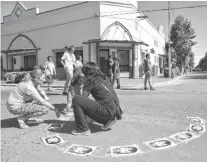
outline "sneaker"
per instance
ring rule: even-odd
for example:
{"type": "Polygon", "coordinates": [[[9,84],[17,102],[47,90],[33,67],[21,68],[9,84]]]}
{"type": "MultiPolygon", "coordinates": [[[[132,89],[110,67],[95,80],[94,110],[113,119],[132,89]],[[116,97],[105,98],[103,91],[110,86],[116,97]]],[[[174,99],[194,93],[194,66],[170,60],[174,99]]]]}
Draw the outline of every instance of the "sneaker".
{"type": "Polygon", "coordinates": [[[89,130],[82,132],[78,132],[77,130],[73,130],[72,133],[74,135],[78,135],[87,136],[91,135],[91,131],[89,130]]]}
{"type": "Polygon", "coordinates": [[[27,126],[25,122],[26,118],[22,117],[18,117],[17,119],[18,123],[20,129],[25,129],[30,127],[28,125],[27,126]]]}
{"type": "Polygon", "coordinates": [[[63,92],[63,95],[68,95],[68,93],[67,92],[63,92]]]}
{"type": "Polygon", "coordinates": [[[105,124],[105,125],[100,128],[103,130],[107,130],[111,128],[111,126],[117,121],[114,119],[110,120],[105,124]]]}
{"type": "Polygon", "coordinates": [[[150,89],[151,90],[155,90],[152,86],[150,89]]]}
{"type": "Polygon", "coordinates": [[[144,89],[145,90],[149,90],[146,86],[144,89]]]}

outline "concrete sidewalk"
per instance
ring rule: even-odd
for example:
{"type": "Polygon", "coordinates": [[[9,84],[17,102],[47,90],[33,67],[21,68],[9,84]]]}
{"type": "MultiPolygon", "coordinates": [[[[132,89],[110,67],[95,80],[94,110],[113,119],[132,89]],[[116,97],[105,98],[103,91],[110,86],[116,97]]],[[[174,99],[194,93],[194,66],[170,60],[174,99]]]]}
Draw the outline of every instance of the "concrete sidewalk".
{"type": "MultiPolygon", "coordinates": [[[[140,78],[135,79],[129,78],[120,78],[121,85],[121,89],[124,90],[128,90],[139,89],[144,87],[144,79],[140,78]]],[[[152,77],[152,83],[154,87],[165,85],[173,83],[174,83],[181,77],[171,78],[165,78],[162,76],[158,76],[160,77],[152,77]]],[[[64,88],[65,80],[57,80],[55,79],[52,85],[53,88],[64,88]]],[[[16,84],[10,83],[6,83],[3,81],[1,81],[1,86],[7,86],[11,87],[16,86],[16,84]]],[[[45,84],[41,87],[47,87],[47,84],[45,84]]]]}

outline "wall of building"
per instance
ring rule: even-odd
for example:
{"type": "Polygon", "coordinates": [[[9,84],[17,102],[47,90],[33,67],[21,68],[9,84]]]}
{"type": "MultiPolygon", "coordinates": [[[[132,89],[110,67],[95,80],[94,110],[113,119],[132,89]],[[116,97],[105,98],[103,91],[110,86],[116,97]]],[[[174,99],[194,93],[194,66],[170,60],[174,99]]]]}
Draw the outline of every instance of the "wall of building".
{"type": "MultiPolygon", "coordinates": [[[[129,5],[123,5],[107,3],[102,2],[101,5],[100,10],[103,15],[108,15],[108,16],[103,16],[100,21],[101,23],[101,27],[100,34],[102,35],[104,31],[108,26],[117,21],[118,21],[122,24],[128,29],[132,36],[134,41],[143,41],[143,42],[148,44],[149,46],[147,47],[143,45],[136,48],[135,59],[136,59],[135,64],[136,68],[136,71],[139,71],[140,64],[141,66],[144,58],[143,53],[151,53],[150,50],[152,47],[155,51],[155,53],[151,55],[151,59],[152,65],[159,65],[159,59],[158,61],[159,55],[157,54],[165,54],[164,48],[165,46],[165,38],[149,21],[148,19],[139,21],[140,20],[135,17],[139,16],[143,16],[139,13],[135,14],[120,14],[124,12],[122,11],[130,12],[134,12],[136,11],[134,7],[130,7],[129,5]],[[110,14],[115,14],[117,15],[113,15],[109,16],[109,13],[110,14]]],[[[123,40],[123,36],[120,33],[115,35],[117,36],[111,37],[109,35],[107,36],[116,40],[118,39],[123,40]]],[[[115,33],[115,29],[112,29],[112,30],[111,34],[115,33]]],[[[135,75],[139,76],[139,72],[135,75]]],[[[128,37],[127,38],[129,41],[128,37]]]]}
{"type": "MultiPolygon", "coordinates": [[[[38,52],[38,64],[44,64],[46,60],[49,55],[53,55],[52,50],[57,49],[63,48],[67,45],[68,46],[72,44],[77,47],[84,46],[82,43],[90,39],[99,38],[100,36],[100,27],[99,18],[95,17],[95,14],[99,12],[99,2],[87,2],[81,4],[63,8],[52,11],[39,14],[30,18],[24,19],[18,21],[10,22],[6,22],[2,24],[2,49],[7,49],[11,41],[20,33],[21,33],[27,36],[33,41],[37,48],[42,48],[38,52]],[[44,29],[43,28],[57,24],[58,24],[68,22],[72,22],[66,24],[44,29]],[[88,18],[90,17],[94,17],[90,19],[82,21],[74,22],[74,21],[88,18]],[[42,30],[31,31],[37,28],[42,30]],[[14,35],[8,35],[12,33],[14,35]],[[30,32],[26,31],[30,30],[30,32]]],[[[85,46],[83,56],[84,56],[84,62],[88,56],[88,51],[85,46]]],[[[4,66],[6,67],[6,63],[4,66]]]]}

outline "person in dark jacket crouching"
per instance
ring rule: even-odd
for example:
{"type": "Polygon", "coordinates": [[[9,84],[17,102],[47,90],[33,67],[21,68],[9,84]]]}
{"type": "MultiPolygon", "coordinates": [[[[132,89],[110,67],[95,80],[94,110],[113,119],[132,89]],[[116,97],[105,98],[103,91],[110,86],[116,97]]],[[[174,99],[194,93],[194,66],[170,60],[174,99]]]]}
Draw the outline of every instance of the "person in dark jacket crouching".
{"type": "Polygon", "coordinates": [[[86,121],[86,116],[87,116],[93,120],[101,124],[103,124],[102,129],[103,130],[108,130],[116,121],[116,119],[121,119],[122,112],[120,107],[119,104],[119,100],[116,94],[110,81],[101,71],[97,64],[93,62],[88,62],[87,64],[83,66],[82,70],[85,77],[85,82],[83,88],[82,96],[74,96],[72,100],[72,105],[75,119],[76,129],[77,130],[72,131],[73,136],[74,135],[90,135],[91,133],[86,121]],[[89,98],[87,97],[91,94],[95,100],[89,98]]]}

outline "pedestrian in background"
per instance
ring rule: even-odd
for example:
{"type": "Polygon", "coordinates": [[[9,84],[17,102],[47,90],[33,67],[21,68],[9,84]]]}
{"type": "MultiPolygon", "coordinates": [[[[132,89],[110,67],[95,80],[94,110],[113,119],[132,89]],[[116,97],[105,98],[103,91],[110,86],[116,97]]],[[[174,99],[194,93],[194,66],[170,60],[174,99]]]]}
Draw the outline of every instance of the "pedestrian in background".
{"type": "Polygon", "coordinates": [[[72,101],[72,97],[75,95],[81,95],[81,93],[83,85],[83,81],[82,81],[84,76],[82,72],[82,68],[83,66],[82,61],[82,57],[80,56],[78,56],[76,61],[75,64],[74,73],[73,78],[69,87],[69,92],[67,96],[67,104],[66,108],[67,110],[65,111],[69,111],[70,107],[71,109],[72,101]]]}
{"type": "Polygon", "coordinates": [[[114,62],[112,66],[113,78],[113,82],[112,83],[114,87],[115,80],[117,82],[117,86],[116,89],[120,89],[120,70],[119,63],[117,59],[117,57],[113,57],[113,62],[114,62]]]}
{"type": "Polygon", "coordinates": [[[53,76],[57,75],[56,74],[56,70],[55,66],[53,62],[53,57],[52,56],[48,56],[47,60],[48,60],[45,65],[45,72],[48,84],[48,89],[46,90],[51,91],[52,91],[51,85],[53,82],[53,76]]]}
{"type": "Polygon", "coordinates": [[[113,76],[112,67],[114,63],[112,56],[112,53],[111,55],[110,53],[109,58],[107,61],[108,71],[108,75],[111,82],[112,84],[113,80],[113,76]]]}
{"type": "Polygon", "coordinates": [[[146,59],[144,61],[144,71],[145,75],[144,84],[144,90],[148,90],[147,85],[147,81],[148,81],[150,88],[150,90],[155,90],[152,86],[152,78],[151,80],[152,72],[152,68],[150,59],[150,55],[148,54],[146,54],[146,59]]]}
{"type": "Polygon", "coordinates": [[[68,94],[67,90],[73,77],[73,73],[76,59],[74,53],[75,49],[74,46],[70,46],[69,48],[67,47],[65,47],[65,51],[62,57],[61,58],[61,63],[63,66],[65,70],[66,74],[66,80],[64,88],[63,95],[67,95],[68,94]]]}

